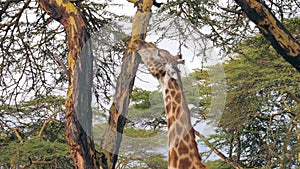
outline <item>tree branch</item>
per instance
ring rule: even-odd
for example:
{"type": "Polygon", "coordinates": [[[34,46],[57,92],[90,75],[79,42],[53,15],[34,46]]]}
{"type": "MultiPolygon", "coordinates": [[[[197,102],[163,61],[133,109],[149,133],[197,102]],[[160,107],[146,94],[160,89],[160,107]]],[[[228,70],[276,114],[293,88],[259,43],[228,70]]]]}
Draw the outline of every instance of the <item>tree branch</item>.
{"type": "Polygon", "coordinates": [[[237,169],[242,169],[244,168],[237,163],[231,159],[226,157],[226,156],[212,145],[201,133],[195,130],[195,134],[210,148],[213,152],[226,162],[231,165],[237,169]]]}
{"type": "Polygon", "coordinates": [[[58,123],[55,119],[51,118],[54,116],[60,112],[61,111],[55,111],[57,112],[53,112],[49,118],[44,122],[37,136],[33,137],[34,138],[41,138],[46,127],[48,123],[50,123],[52,121],[56,122],[57,123],[58,123]]]}
{"type": "Polygon", "coordinates": [[[254,22],[257,26],[264,37],[270,42],[273,47],[279,54],[283,56],[283,58],[299,71],[300,71],[300,45],[299,43],[284,26],[273,14],[264,2],[259,0],[234,0],[242,9],[250,20],[254,22]]]}
{"type": "Polygon", "coordinates": [[[13,128],[13,130],[16,136],[20,142],[22,144],[23,144],[23,140],[19,133],[17,128],[13,128]]]}
{"type": "Polygon", "coordinates": [[[44,165],[42,164],[46,165],[44,164],[49,164],[53,163],[53,160],[49,161],[32,161],[29,157],[29,161],[31,161],[27,164],[26,164],[22,167],[20,168],[25,169],[33,165],[44,165]]]}

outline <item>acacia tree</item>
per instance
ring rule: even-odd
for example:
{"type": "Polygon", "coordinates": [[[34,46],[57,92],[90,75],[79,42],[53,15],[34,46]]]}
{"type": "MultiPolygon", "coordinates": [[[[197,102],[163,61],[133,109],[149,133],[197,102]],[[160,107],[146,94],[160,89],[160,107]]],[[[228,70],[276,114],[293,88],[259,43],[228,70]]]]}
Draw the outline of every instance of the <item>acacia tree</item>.
{"type": "Polygon", "coordinates": [[[292,168],[299,165],[298,157],[299,149],[298,150],[299,142],[298,136],[299,130],[299,122],[297,122],[299,117],[299,100],[298,96],[299,90],[298,82],[299,84],[299,75],[296,70],[292,68],[275,52],[261,35],[250,38],[239,46],[244,55],[240,55],[224,64],[225,71],[227,75],[227,93],[226,108],[223,115],[217,135],[212,137],[218,148],[226,150],[230,158],[246,168],[260,167],[271,168],[275,167],[286,168],[292,168]],[[280,75],[277,71],[281,71],[280,75]]]}
{"type": "Polygon", "coordinates": [[[250,19],[264,36],[272,45],[276,51],[280,54],[299,71],[299,42],[295,39],[295,35],[299,36],[297,31],[293,36],[284,25],[284,21],[289,18],[297,17],[300,11],[298,2],[294,1],[280,0],[275,2],[271,0],[239,0],[223,2],[217,0],[213,1],[199,0],[194,1],[190,0],[185,1],[171,1],[161,10],[175,17],[179,17],[190,22],[190,25],[196,27],[204,35],[213,42],[215,46],[221,47],[221,48],[225,54],[233,54],[239,52],[237,47],[240,42],[250,35],[257,32],[256,29],[253,29],[253,25],[246,17],[250,19]],[[205,28],[204,31],[200,28],[205,28]]]}
{"type": "MultiPolygon", "coordinates": [[[[1,39],[1,99],[3,105],[15,104],[17,107],[20,103],[20,99],[26,100],[39,95],[46,95],[55,94],[60,91],[60,87],[66,89],[65,83],[67,79],[69,83],[69,87],[66,103],[66,136],[74,163],[77,168],[98,168],[100,164],[99,159],[95,156],[94,144],[90,138],[91,112],[91,85],[93,75],[92,72],[92,57],[89,44],[89,32],[99,29],[101,25],[105,23],[99,11],[103,9],[105,5],[92,2],[76,2],[72,3],[68,1],[38,1],[39,7],[36,2],[29,1],[11,1],[1,2],[1,39]],[[68,67],[64,66],[65,59],[68,52],[68,67]],[[86,116],[85,121],[79,121],[81,116],[86,116]],[[58,21],[62,25],[57,25],[54,20],[58,21]],[[66,38],[62,38],[65,32],[66,32],[66,38]],[[47,17],[46,11],[51,16],[47,17]],[[59,66],[55,63],[58,62],[59,66]],[[64,71],[60,68],[63,67],[64,71]]],[[[1,113],[4,117],[10,112],[2,108],[1,113]]],[[[107,70],[111,69],[107,63],[102,64],[102,68],[107,66],[107,70]]],[[[10,126],[2,127],[3,130],[9,128],[10,126]]],[[[16,120],[23,120],[21,116],[16,120]]],[[[10,114],[13,116],[17,114],[10,114]]]]}
{"type": "MultiPolygon", "coordinates": [[[[73,158],[76,168],[99,168],[100,166],[104,168],[114,168],[117,160],[119,148],[126,119],[127,109],[129,102],[129,98],[133,85],[134,77],[140,61],[140,58],[132,54],[130,44],[125,57],[118,80],[115,99],[110,109],[109,127],[103,136],[104,140],[101,144],[101,152],[97,153],[94,147],[94,143],[88,135],[83,129],[81,124],[91,125],[91,106],[92,70],[92,63],[91,50],[87,41],[89,35],[85,23],[78,10],[69,2],[65,2],[61,3],[57,1],[48,2],[44,1],[39,1],[42,8],[50,14],[54,18],[64,25],[68,38],[68,49],[69,85],[66,103],[66,117],[67,119],[66,136],[72,158],[73,158]],[[85,117],[86,121],[80,123],[78,117],[85,117]],[[82,51],[85,44],[85,52],[82,51]]],[[[146,30],[150,15],[150,12],[153,1],[149,0],[143,2],[133,1],[138,7],[136,18],[133,22],[133,26],[132,37],[130,42],[136,39],[144,39],[146,34],[146,30]],[[143,14],[144,20],[140,19],[143,14]]],[[[86,126],[88,129],[92,126],[86,126]]]]}

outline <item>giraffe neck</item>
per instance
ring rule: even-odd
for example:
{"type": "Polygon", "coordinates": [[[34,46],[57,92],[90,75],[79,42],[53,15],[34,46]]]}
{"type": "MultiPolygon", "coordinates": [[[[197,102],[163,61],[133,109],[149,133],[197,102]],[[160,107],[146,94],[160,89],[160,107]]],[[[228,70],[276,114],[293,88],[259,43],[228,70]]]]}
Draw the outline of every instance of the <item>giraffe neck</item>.
{"type": "Polygon", "coordinates": [[[168,155],[169,158],[168,163],[168,169],[194,169],[205,168],[201,161],[198,151],[197,144],[195,140],[194,130],[191,124],[190,117],[190,113],[183,93],[182,86],[179,75],[178,74],[179,79],[168,78],[168,80],[165,80],[165,85],[161,80],[161,84],[163,92],[165,105],[165,109],[167,117],[168,129],[168,142],[169,146],[168,155]]]}
{"type": "Polygon", "coordinates": [[[133,45],[135,50],[137,50],[139,55],[141,56],[144,63],[149,70],[152,75],[157,78],[162,88],[164,99],[166,115],[167,115],[169,145],[168,154],[168,169],[208,169],[202,163],[198,151],[197,144],[195,140],[194,130],[191,124],[189,110],[184,96],[182,87],[181,78],[177,66],[179,58],[172,55],[167,51],[162,49],[157,48],[154,44],[145,42],[140,40],[136,40],[133,45]]]}

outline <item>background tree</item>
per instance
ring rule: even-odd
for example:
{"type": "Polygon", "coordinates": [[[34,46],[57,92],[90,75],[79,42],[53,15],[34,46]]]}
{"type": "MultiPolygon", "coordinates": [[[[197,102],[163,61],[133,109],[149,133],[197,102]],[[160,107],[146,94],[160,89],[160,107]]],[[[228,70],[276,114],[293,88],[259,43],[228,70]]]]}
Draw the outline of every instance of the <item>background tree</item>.
{"type": "Polygon", "coordinates": [[[9,105],[1,105],[1,120],[0,124],[2,133],[1,131],[0,168],[7,168],[51,168],[57,166],[68,168],[74,168],[72,158],[71,160],[65,138],[64,129],[65,116],[63,112],[64,107],[63,106],[64,99],[62,97],[52,96],[36,96],[33,100],[20,102],[17,106],[9,105]]]}
{"type": "MultiPolygon", "coordinates": [[[[261,35],[257,35],[243,42],[239,47],[243,53],[231,60],[227,61],[224,65],[227,83],[227,90],[226,108],[220,123],[220,127],[218,134],[211,138],[219,149],[223,149],[227,151],[228,156],[246,168],[271,168],[275,167],[286,168],[292,168],[299,165],[298,157],[299,153],[298,122],[299,100],[298,75],[295,69],[292,69],[266,41],[261,35]]],[[[295,20],[290,21],[295,23],[295,20]]]]}
{"type": "MultiPolygon", "coordinates": [[[[61,2],[57,1],[46,2],[42,1],[34,2],[29,0],[27,1],[6,1],[1,2],[1,42],[1,99],[2,105],[19,106],[21,100],[27,101],[39,95],[56,95],[61,92],[65,92],[67,88],[66,82],[70,81],[69,93],[66,106],[68,111],[66,116],[67,128],[67,136],[71,151],[73,157],[80,154],[71,145],[78,144],[82,144],[82,142],[73,142],[72,139],[78,136],[86,136],[85,132],[76,136],[76,132],[80,127],[74,113],[72,114],[73,107],[72,92],[73,87],[79,84],[80,88],[85,86],[89,89],[89,85],[82,85],[75,82],[88,82],[83,79],[77,79],[84,77],[92,77],[92,73],[88,76],[81,76],[81,73],[87,73],[90,71],[79,72],[74,63],[79,56],[79,54],[89,37],[88,30],[91,31],[99,30],[100,26],[105,23],[103,16],[100,12],[104,12],[105,4],[101,4],[92,2],[74,2],[74,5],[68,1],[61,2]],[[69,23],[67,18],[72,18],[78,22],[69,23]],[[68,51],[68,69],[65,65],[67,58],[68,51]],[[61,25],[57,22],[64,24],[65,32],[61,25]],[[78,128],[70,130],[72,125],[78,128]],[[51,10],[57,10],[54,15],[51,10]],[[82,36],[74,36],[77,33],[82,36]],[[74,32],[74,30],[83,32],[74,32]]],[[[85,96],[85,108],[81,106],[75,108],[81,108],[89,110],[90,96],[85,96]]],[[[81,156],[75,162],[75,166],[83,165],[81,156]]],[[[104,65],[102,61],[102,68],[106,66],[108,71],[111,68],[109,63],[104,65]]],[[[91,92],[82,92],[82,88],[79,92],[75,90],[80,95],[88,94],[91,92]]],[[[99,73],[95,76],[102,76],[105,78],[104,74],[99,73]]],[[[108,90],[104,87],[97,90],[108,90]]],[[[5,109],[2,113],[8,113],[5,109]]],[[[80,141],[86,141],[83,137],[80,141]]],[[[89,64],[88,68],[93,68],[89,64]]],[[[81,147],[88,149],[91,147],[81,147]]],[[[86,155],[85,152],[80,155],[86,155]]],[[[89,60],[86,58],[85,63],[89,60]]],[[[98,92],[103,93],[105,97],[105,92],[98,92]]],[[[88,127],[86,131],[89,132],[88,127]]],[[[81,112],[82,109],[77,112],[81,112]]]]}
{"type": "MultiPolygon", "coordinates": [[[[200,34],[212,41],[214,45],[222,49],[222,53],[228,56],[238,52],[238,44],[250,35],[259,31],[267,38],[277,52],[281,55],[299,71],[299,58],[298,60],[299,42],[294,38],[297,37],[299,32],[294,32],[295,34],[291,34],[286,27],[284,21],[290,18],[297,18],[300,12],[299,7],[299,3],[296,1],[291,1],[281,0],[275,2],[271,0],[262,1],[258,0],[247,0],[225,1],[227,2],[216,0],[212,1],[202,0],[198,0],[194,1],[190,0],[184,1],[174,1],[168,1],[168,3],[160,10],[174,17],[173,18],[179,17],[187,21],[190,26],[197,29],[194,34],[200,34]],[[258,29],[253,29],[253,22],[258,29]],[[250,20],[245,19],[245,15],[250,19],[250,20]]],[[[185,30],[184,35],[189,34],[184,28],[178,30],[185,30]]],[[[182,42],[185,42],[185,36],[182,36],[182,42]]],[[[170,27],[173,25],[169,25],[165,27],[170,27]]],[[[169,28],[163,28],[167,30],[169,28]]]]}

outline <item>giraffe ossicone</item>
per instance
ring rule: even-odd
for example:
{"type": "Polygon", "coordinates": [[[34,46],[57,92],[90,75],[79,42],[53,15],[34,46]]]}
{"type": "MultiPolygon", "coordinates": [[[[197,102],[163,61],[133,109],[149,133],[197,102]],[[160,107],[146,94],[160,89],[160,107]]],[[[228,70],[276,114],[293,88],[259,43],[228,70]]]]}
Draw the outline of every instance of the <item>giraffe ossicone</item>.
{"type": "Polygon", "coordinates": [[[166,114],[167,118],[168,130],[168,169],[208,169],[202,162],[198,150],[193,127],[192,127],[190,118],[190,114],[185,98],[183,91],[181,79],[180,72],[177,66],[179,63],[183,63],[183,61],[180,57],[171,55],[167,50],[157,48],[154,44],[145,42],[141,40],[135,40],[133,44],[133,51],[137,52],[142,58],[143,62],[153,76],[157,78],[161,86],[164,99],[165,109],[166,114]]]}

